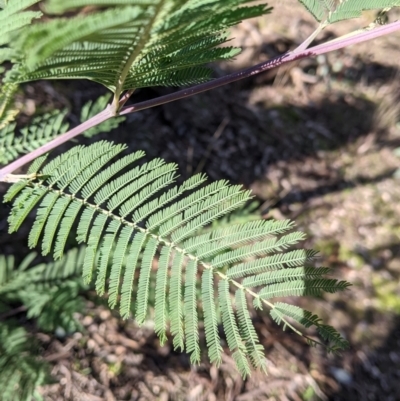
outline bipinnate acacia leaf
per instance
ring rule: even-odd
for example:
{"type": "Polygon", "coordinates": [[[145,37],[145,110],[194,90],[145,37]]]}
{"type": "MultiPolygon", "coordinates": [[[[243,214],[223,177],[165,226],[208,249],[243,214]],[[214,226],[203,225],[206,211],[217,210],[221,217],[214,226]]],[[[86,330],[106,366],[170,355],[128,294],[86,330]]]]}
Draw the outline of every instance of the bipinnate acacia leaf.
{"type": "Polygon", "coordinates": [[[196,175],[176,186],[176,165],[157,159],[138,166],[133,165],[144,155],[141,151],[120,157],[126,146],[101,141],[89,146],[78,146],[46,163],[44,157],[33,164],[29,171],[37,178],[18,182],[9,189],[5,200],[14,202],[9,216],[10,232],[17,231],[33,210],[37,209],[29,237],[30,246],[41,245],[43,254],[53,253],[54,258],[61,258],[69,237],[76,231],[77,240],[87,245],[82,259],[84,280],[89,282],[96,278],[96,289],[99,295],[108,293],[110,307],[119,306],[122,317],[128,318],[134,308],[136,321],[141,324],[148,320],[150,305],[154,298],[155,330],[163,344],[172,333],[174,347],[188,351],[192,363],[200,363],[201,357],[200,316],[204,317],[205,340],[210,361],[218,366],[222,360],[223,345],[220,340],[220,324],[224,330],[228,346],[242,376],[250,374],[251,366],[265,370],[265,357],[252,321],[252,300],[257,308],[269,309],[273,320],[290,326],[289,318],[308,328],[313,325],[331,350],[336,351],[347,344],[334,329],[321,323],[318,317],[293,305],[274,301],[275,297],[315,295],[345,290],[350,283],[325,277],[331,270],[308,265],[315,255],[314,250],[290,249],[304,239],[304,233],[295,231],[291,221],[260,220],[204,231],[204,227],[244,205],[251,197],[251,193],[226,181],[206,184],[204,175],[196,175]]]}

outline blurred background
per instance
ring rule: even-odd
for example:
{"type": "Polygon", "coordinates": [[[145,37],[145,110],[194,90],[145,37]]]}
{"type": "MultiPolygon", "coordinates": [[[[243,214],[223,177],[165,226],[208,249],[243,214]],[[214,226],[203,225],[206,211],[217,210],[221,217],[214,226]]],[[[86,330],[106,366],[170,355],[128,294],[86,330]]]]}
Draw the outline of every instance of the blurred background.
{"type": "MultiPolygon", "coordinates": [[[[268,360],[268,377],[256,373],[245,383],[237,372],[230,356],[225,356],[220,371],[206,362],[191,368],[187,355],[174,352],[170,342],[161,347],[150,325],[138,328],[133,321],[123,321],[94,297],[85,296],[85,310],[76,317],[84,329],[74,332],[37,333],[42,353],[51,366],[54,383],[39,389],[44,400],[180,400],[184,401],[339,400],[400,400],[400,35],[396,34],[295,64],[277,74],[276,70],[192,98],[133,114],[111,134],[96,136],[128,144],[130,150],[144,149],[148,159],[159,157],[179,163],[182,179],[202,170],[213,179],[228,179],[252,189],[256,195],[255,202],[234,218],[246,221],[251,218],[292,218],[308,235],[306,246],[319,251],[318,265],[334,267],[334,276],[353,283],[351,290],[319,299],[302,300],[302,307],[311,309],[341,332],[352,346],[340,356],[327,355],[324,350],[309,347],[296,334],[281,331],[264,313],[253,314],[268,360]]],[[[250,66],[296,47],[316,28],[315,22],[295,0],[269,2],[275,9],[272,14],[232,29],[233,45],[243,47],[243,52],[234,61],[214,66],[215,77],[250,66]]],[[[68,107],[72,109],[71,122],[76,123],[83,103],[104,94],[99,86],[86,82],[40,82],[23,86],[18,100],[23,110],[20,120],[27,122],[35,112],[68,107]]],[[[363,18],[331,26],[317,38],[317,44],[367,25],[375,19],[375,13],[365,13],[363,18]]],[[[0,247],[5,254],[26,248],[26,231],[10,237],[1,226],[0,247]]],[[[132,101],[148,99],[173,90],[155,88],[136,92],[132,101]]],[[[390,20],[399,19],[400,13],[390,12],[390,20]]]]}

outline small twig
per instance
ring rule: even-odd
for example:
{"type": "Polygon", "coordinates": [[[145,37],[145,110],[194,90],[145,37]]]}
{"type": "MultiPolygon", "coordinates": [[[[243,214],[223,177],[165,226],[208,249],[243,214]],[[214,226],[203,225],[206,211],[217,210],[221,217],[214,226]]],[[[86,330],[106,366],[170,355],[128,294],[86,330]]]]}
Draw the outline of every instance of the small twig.
{"type": "Polygon", "coordinates": [[[335,42],[331,41],[305,50],[299,53],[290,53],[290,52],[254,66],[205,83],[201,84],[150,100],[138,103],[134,105],[125,107],[121,110],[120,115],[124,115],[150,108],[188,97],[213,89],[250,77],[254,76],[292,61],[323,54],[380,37],[400,30],[400,20],[370,31],[365,31],[353,37],[347,37],[340,41],[335,42]]]}
{"type": "Polygon", "coordinates": [[[116,115],[125,115],[185,98],[241,80],[245,78],[251,77],[293,61],[313,56],[320,55],[356,44],[371,40],[385,35],[400,31],[400,20],[395,22],[362,32],[352,36],[341,38],[298,52],[299,51],[290,52],[254,66],[228,75],[217,79],[153,99],[135,104],[131,106],[123,107],[119,113],[115,113],[110,105],[103,111],[77,127],[53,140],[45,145],[22,157],[0,170],[0,181],[4,181],[4,177],[31,161],[64,143],[88,129],[116,115]]]}
{"type": "MultiPolygon", "coordinates": [[[[293,50],[288,53],[290,54],[296,54],[300,53],[308,48],[314,40],[319,34],[327,25],[326,23],[321,23],[317,28],[317,29],[313,31],[311,35],[310,35],[297,47],[293,50]]],[[[279,69],[275,78],[274,85],[279,87],[284,81],[288,71],[300,62],[296,62],[298,63],[294,62],[287,64],[279,69]]]]}
{"type": "Polygon", "coordinates": [[[318,35],[328,26],[327,23],[321,23],[315,31],[303,42],[296,48],[290,53],[299,53],[307,49],[318,35]]]}
{"type": "Polygon", "coordinates": [[[57,147],[82,133],[90,128],[96,126],[114,116],[109,105],[107,108],[82,124],[81,124],[69,131],[57,137],[46,144],[16,160],[0,170],[0,181],[5,181],[5,179],[10,180],[9,174],[25,165],[27,163],[57,147]]]}
{"type": "Polygon", "coordinates": [[[209,157],[212,150],[216,142],[223,132],[230,121],[228,117],[225,117],[218,127],[213,136],[207,148],[204,156],[200,162],[199,163],[194,173],[195,174],[200,173],[202,170],[206,162],[209,157]]]}
{"type": "Polygon", "coordinates": [[[122,97],[120,98],[119,103],[118,112],[126,103],[135,91],[137,89],[132,89],[127,91],[126,91],[122,97]]]}
{"type": "Polygon", "coordinates": [[[5,320],[5,319],[18,314],[26,311],[27,309],[28,308],[24,305],[21,306],[16,308],[15,308],[4,313],[0,315],[0,321],[5,320]]]}

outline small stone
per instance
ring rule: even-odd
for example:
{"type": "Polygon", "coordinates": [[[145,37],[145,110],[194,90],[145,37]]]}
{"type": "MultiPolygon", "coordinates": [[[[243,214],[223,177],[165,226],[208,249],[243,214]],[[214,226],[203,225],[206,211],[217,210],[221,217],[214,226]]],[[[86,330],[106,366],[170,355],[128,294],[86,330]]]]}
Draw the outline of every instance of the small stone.
{"type": "Polygon", "coordinates": [[[78,332],[76,332],[73,334],[73,338],[78,341],[82,339],[83,336],[82,333],[78,332]]]}
{"type": "Polygon", "coordinates": [[[102,311],[101,311],[99,315],[100,319],[104,321],[108,319],[111,315],[110,311],[108,310],[104,310],[102,311]]]}
{"type": "Polygon", "coordinates": [[[341,384],[345,385],[349,385],[352,383],[353,379],[351,374],[345,370],[346,369],[332,367],[331,369],[330,369],[332,373],[336,380],[337,381],[341,384]]]}
{"type": "Polygon", "coordinates": [[[83,326],[88,326],[92,324],[93,323],[93,319],[92,317],[88,315],[89,316],[85,316],[82,321],[83,326]]]}
{"type": "Polygon", "coordinates": [[[169,396],[167,392],[162,392],[159,397],[159,400],[162,401],[167,401],[169,400],[169,396]]]}
{"type": "Polygon", "coordinates": [[[396,273],[400,273],[400,260],[399,258],[395,258],[391,260],[387,263],[387,266],[388,270],[389,270],[396,273]]]}
{"type": "Polygon", "coordinates": [[[118,357],[116,355],[112,354],[108,354],[105,359],[108,364],[114,364],[118,362],[118,357]]]}
{"type": "Polygon", "coordinates": [[[134,367],[130,367],[132,368],[127,369],[127,375],[130,375],[127,377],[140,377],[140,373],[138,369],[134,367]]]}
{"type": "Polygon", "coordinates": [[[98,325],[96,324],[92,324],[88,326],[87,327],[87,331],[92,334],[95,333],[99,332],[98,331],[98,325]]]}
{"type": "Polygon", "coordinates": [[[55,329],[55,336],[60,339],[64,339],[66,336],[66,332],[63,327],[62,329],[62,327],[60,327],[60,326],[55,329]]]}
{"type": "Polygon", "coordinates": [[[36,113],[36,108],[35,101],[32,99],[26,99],[24,113],[30,116],[36,113]]]}
{"type": "Polygon", "coordinates": [[[115,349],[116,356],[117,355],[122,355],[126,353],[126,348],[122,346],[117,346],[115,349]]]}
{"type": "Polygon", "coordinates": [[[389,355],[391,360],[395,363],[398,364],[400,364],[400,354],[395,353],[397,352],[392,351],[389,355]]]}
{"type": "Polygon", "coordinates": [[[158,352],[161,356],[165,357],[169,355],[171,350],[170,351],[170,347],[167,345],[163,345],[165,346],[161,346],[158,348],[158,352]]]}

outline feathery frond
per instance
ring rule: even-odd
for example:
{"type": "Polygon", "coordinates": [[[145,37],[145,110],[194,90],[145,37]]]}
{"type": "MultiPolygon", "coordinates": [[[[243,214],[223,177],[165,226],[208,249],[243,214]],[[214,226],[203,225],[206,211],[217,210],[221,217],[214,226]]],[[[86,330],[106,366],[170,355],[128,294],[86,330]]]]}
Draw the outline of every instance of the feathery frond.
{"type": "Polygon", "coordinates": [[[44,362],[39,360],[35,357],[38,351],[34,343],[24,328],[17,325],[16,322],[9,321],[0,323],[0,377],[1,399],[4,401],[23,401],[40,400],[41,398],[36,391],[36,387],[45,384],[48,378],[48,368],[44,362]]]}
{"type": "Polygon", "coordinates": [[[329,351],[336,352],[340,350],[348,348],[349,345],[347,341],[342,338],[337,331],[330,326],[322,324],[320,318],[316,315],[299,307],[281,302],[276,302],[274,307],[270,312],[272,318],[279,324],[283,323],[286,324],[284,317],[286,316],[291,318],[307,328],[313,326],[315,326],[322,338],[330,343],[329,351]]]}
{"type": "Polygon", "coordinates": [[[61,326],[67,331],[72,331],[80,327],[74,316],[75,312],[83,309],[83,300],[78,294],[84,287],[80,277],[84,253],[82,250],[72,249],[61,259],[55,262],[32,264],[37,254],[33,253],[27,255],[16,268],[13,256],[0,255],[0,293],[3,304],[20,302],[27,307],[27,318],[36,318],[37,325],[44,330],[52,331],[61,326]]]}
{"type": "MultiPolygon", "coordinates": [[[[17,132],[15,123],[9,124],[14,118],[18,111],[13,109],[10,104],[17,86],[12,84],[7,84],[3,86],[4,95],[0,94],[0,125],[5,125],[0,130],[0,165],[9,163],[16,159],[21,155],[25,154],[34,150],[47,143],[68,130],[69,124],[65,122],[65,118],[69,110],[54,111],[34,118],[30,124],[17,132]]],[[[85,121],[101,111],[105,108],[110,98],[109,94],[98,98],[95,102],[90,101],[83,106],[81,113],[81,122],[85,121]]],[[[117,117],[106,121],[99,125],[88,130],[83,135],[91,137],[101,132],[103,133],[108,132],[117,127],[121,122],[125,120],[125,117],[117,117]]]]}
{"type": "MultiPolygon", "coordinates": [[[[62,328],[68,333],[80,328],[74,316],[77,311],[82,311],[84,306],[83,300],[78,293],[83,289],[81,277],[81,266],[84,254],[81,250],[73,249],[59,261],[47,263],[33,263],[37,255],[33,252],[27,255],[17,267],[14,256],[0,255],[0,309],[2,313],[14,309],[15,305],[22,304],[26,307],[26,316],[30,319],[35,318],[36,325],[41,329],[52,332],[57,328],[62,328]]],[[[46,383],[49,369],[47,364],[37,358],[38,346],[21,325],[7,318],[0,323],[0,376],[1,400],[8,401],[20,400],[24,401],[41,400],[35,388],[46,383]]]]}
{"type": "Polygon", "coordinates": [[[242,6],[250,2],[249,0],[227,0],[222,3],[216,0],[188,0],[110,1],[99,0],[66,2],[59,0],[50,0],[46,9],[50,12],[63,12],[69,9],[91,5],[100,7],[99,11],[84,15],[80,15],[70,18],[57,18],[28,27],[18,33],[18,37],[13,42],[14,49],[19,56],[20,64],[13,69],[8,76],[9,82],[21,82],[42,79],[69,78],[85,78],[101,83],[115,93],[118,99],[123,90],[159,85],[166,86],[176,86],[198,83],[210,78],[211,71],[203,66],[207,63],[232,58],[240,50],[230,47],[218,47],[227,41],[226,29],[245,19],[254,17],[270,12],[266,5],[242,6]]]}
{"type": "MultiPolygon", "coordinates": [[[[0,11],[0,64],[8,61],[17,62],[19,52],[9,46],[12,35],[24,27],[30,25],[32,21],[41,17],[42,13],[38,11],[25,11],[25,9],[39,2],[41,0],[15,0],[11,2],[4,2],[0,11]]],[[[0,86],[0,130],[5,129],[15,118],[19,111],[14,107],[13,102],[14,96],[18,88],[18,84],[14,83],[4,83],[2,82],[0,86]]],[[[15,153],[11,147],[11,152],[13,152],[13,157],[4,147],[5,137],[3,139],[0,131],[0,165],[12,161],[15,153]]],[[[0,73],[4,72],[5,68],[0,65],[0,73]]]]}
{"type": "Polygon", "coordinates": [[[184,319],[186,342],[186,351],[191,354],[190,359],[193,364],[200,362],[200,352],[198,328],[198,318],[197,295],[197,273],[198,265],[196,260],[189,260],[186,270],[185,290],[184,297],[184,319]]]}
{"type": "Polygon", "coordinates": [[[246,350],[243,339],[240,335],[230,298],[229,285],[229,281],[223,279],[219,281],[219,300],[224,328],[229,348],[235,361],[239,371],[243,377],[245,377],[250,374],[250,368],[246,354],[246,350]]]}
{"type": "Polygon", "coordinates": [[[42,13],[38,11],[23,11],[26,9],[39,2],[41,0],[15,0],[6,4],[4,8],[0,12],[0,45],[3,45],[9,42],[10,38],[10,33],[32,24],[32,20],[40,18],[42,15],[42,13]]]}
{"type": "Polygon", "coordinates": [[[218,330],[218,323],[215,303],[213,270],[209,269],[205,269],[202,274],[202,293],[203,309],[205,324],[205,333],[208,350],[208,353],[210,361],[218,366],[222,363],[222,359],[221,355],[223,351],[220,341],[218,330]]]}
{"type": "Polygon", "coordinates": [[[169,305],[170,327],[170,331],[173,336],[173,341],[174,349],[180,348],[183,352],[184,348],[184,338],[183,315],[184,312],[183,305],[182,270],[184,257],[183,253],[176,253],[173,262],[171,269],[170,287],[169,294],[169,305]]]}
{"type": "Polygon", "coordinates": [[[323,21],[327,24],[330,24],[348,19],[351,19],[361,17],[362,12],[366,10],[380,10],[397,6],[400,6],[400,0],[321,0],[298,0],[313,16],[319,23],[323,21]]]}
{"type": "Polygon", "coordinates": [[[172,249],[166,246],[161,249],[159,261],[158,262],[158,266],[156,282],[155,299],[155,332],[159,337],[162,345],[166,342],[167,338],[167,293],[168,277],[169,261],[172,249]]]}
{"type": "Polygon", "coordinates": [[[328,22],[333,23],[349,19],[361,17],[362,11],[369,10],[378,10],[383,9],[389,7],[400,6],[400,0],[342,0],[337,6],[334,10],[329,13],[328,22]]]}
{"type": "Polygon", "coordinates": [[[261,289],[258,295],[262,299],[268,299],[276,297],[309,295],[318,296],[324,291],[332,293],[345,290],[349,284],[343,281],[339,282],[334,279],[309,279],[291,280],[290,278],[286,281],[288,282],[271,284],[261,289]]]}
{"type": "Polygon", "coordinates": [[[16,124],[10,124],[0,130],[0,164],[7,164],[18,158],[21,154],[25,154],[32,151],[45,144],[68,129],[68,124],[63,121],[67,113],[67,109],[62,111],[56,111],[39,116],[34,118],[30,125],[21,129],[19,134],[16,134],[16,124]]]}
{"type": "MultiPolygon", "coordinates": [[[[347,289],[348,283],[324,277],[330,269],[306,266],[316,253],[310,250],[286,250],[304,239],[304,233],[293,231],[293,223],[289,221],[252,221],[204,232],[203,228],[245,204],[252,197],[249,192],[223,181],[205,185],[204,175],[196,175],[178,186],[174,186],[176,165],[157,159],[137,167],[131,165],[143,155],[143,151],[117,158],[126,147],[106,142],[99,142],[89,146],[77,146],[42,166],[44,159],[36,161],[29,171],[36,174],[36,179],[17,182],[9,190],[5,198],[14,202],[9,218],[10,232],[16,231],[34,208],[38,207],[29,237],[29,246],[36,246],[40,241],[44,255],[52,251],[55,258],[61,258],[68,236],[77,223],[77,240],[87,244],[83,261],[83,275],[86,282],[91,282],[94,269],[97,269],[96,290],[101,295],[108,291],[110,307],[115,307],[119,303],[122,316],[127,319],[132,308],[132,292],[136,286],[135,317],[140,325],[147,319],[150,301],[151,286],[155,285],[155,330],[162,343],[167,339],[169,323],[175,348],[185,348],[191,355],[192,364],[200,362],[199,309],[203,309],[205,336],[210,360],[217,365],[221,363],[221,347],[218,327],[220,315],[230,350],[243,376],[250,373],[249,359],[254,367],[265,369],[263,353],[253,326],[248,308],[246,293],[258,307],[267,306],[275,320],[284,322],[285,314],[295,319],[297,310],[281,311],[271,299],[288,295],[319,295],[323,291],[333,292],[347,289]],[[235,301],[231,299],[229,287],[236,288],[235,301]],[[218,304],[215,300],[214,285],[218,286],[218,304]],[[257,294],[253,287],[261,287],[257,294]]],[[[318,329],[325,340],[340,344],[340,335],[318,323],[318,329]]],[[[304,326],[309,327],[309,321],[298,319],[304,326]]]]}
{"type": "Polygon", "coordinates": [[[240,332],[246,348],[253,367],[266,371],[266,361],[264,353],[263,346],[259,342],[258,336],[252,323],[250,314],[247,307],[246,294],[243,289],[236,290],[235,301],[238,313],[239,327],[240,332]]]}

